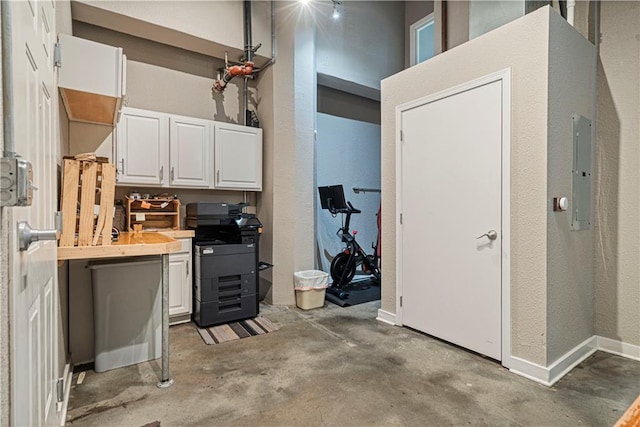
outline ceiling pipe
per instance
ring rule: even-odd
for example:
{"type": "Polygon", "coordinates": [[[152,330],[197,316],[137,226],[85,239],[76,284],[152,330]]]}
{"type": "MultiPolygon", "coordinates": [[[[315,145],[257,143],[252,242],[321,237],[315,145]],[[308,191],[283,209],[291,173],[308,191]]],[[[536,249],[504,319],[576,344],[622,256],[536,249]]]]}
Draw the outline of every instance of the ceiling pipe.
{"type": "Polygon", "coordinates": [[[3,104],[3,157],[10,158],[16,157],[15,146],[14,113],[13,90],[13,65],[12,61],[13,57],[12,52],[13,35],[12,26],[12,10],[13,6],[11,1],[2,1],[0,5],[1,25],[2,80],[3,104]]]}
{"type": "Polygon", "coordinates": [[[214,83],[213,89],[217,92],[223,92],[229,82],[236,76],[244,76],[245,80],[256,77],[257,73],[264,70],[276,62],[277,49],[275,19],[275,1],[271,1],[271,39],[272,51],[271,58],[261,67],[256,67],[253,61],[254,53],[261,47],[261,43],[254,47],[252,45],[252,27],[251,8],[250,1],[244,1],[244,54],[243,63],[230,66],[227,57],[225,53],[225,68],[220,70],[222,74],[219,73],[217,79],[214,83]]]}
{"type": "MultiPolygon", "coordinates": [[[[253,73],[253,54],[254,52],[252,46],[252,25],[251,4],[251,0],[244,0],[244,46],[246,64],[251,64],[251,73],[245,73],[245,75],[253,73]]],[[[246,127],[248,123],[248,118],[247,120],[249,100],[248,89],[248,79],[245,77],[243,84],[243,123],[246,127]]]]}
{"type": "MultiPolygon", "coordinates": [[[[229,81],[238,76],[252,77],[254,70],[254,66],[253,57],[255,52],[261,45],[254,47],[252,45],[252,37],[251,0],[245,0],[243,4],[244,14],[244,54],[243,63],[238,65],[229,66],[227,56],[225,53],[225,66],[223,75],[216,80],[214,84],[214,90],[217,92],[223,92],[229,81]]],[[[246,112],[248,105],[248,97],[247,78],[245,78],[243,91],[244,95],[244,104],[245,117],[244,122],[246,125],[246,112]]]]}

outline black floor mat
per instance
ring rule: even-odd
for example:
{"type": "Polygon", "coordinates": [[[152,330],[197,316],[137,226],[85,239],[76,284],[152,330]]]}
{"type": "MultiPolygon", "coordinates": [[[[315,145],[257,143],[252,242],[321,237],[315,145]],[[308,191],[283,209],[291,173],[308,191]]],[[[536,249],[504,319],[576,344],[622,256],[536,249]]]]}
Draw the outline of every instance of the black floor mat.
{"type": "Polygon", "coordinates": [[[343,299],[332,293],[328,288],[324,299],[342,307],[351,306],[371,301],[380,300],[381,296],[381,288],[379,283],[372,277],[366,277],[361,279],[356,277],[354,280],[342,289],[342,291],[349,295],[343,299]]]}

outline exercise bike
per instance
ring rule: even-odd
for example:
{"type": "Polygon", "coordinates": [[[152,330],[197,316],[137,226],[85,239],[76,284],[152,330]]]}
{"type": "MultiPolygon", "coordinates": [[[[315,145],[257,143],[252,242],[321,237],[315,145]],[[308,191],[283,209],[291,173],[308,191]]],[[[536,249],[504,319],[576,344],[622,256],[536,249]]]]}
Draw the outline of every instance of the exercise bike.
{"type": "Polygon", "coordinates": [[[332,215],[343,214],[343,224],[337,233],[341,240],[345,244],[345,248],[333,258],[330,269],[330,273],[333,281],[331,286],[326,290],[342,299],[348,298],[348,294],[343,290],[346,285],[350,283],[355,275],[357,267],[361,265],[364,272],[372,274],[379,283],[381,278],[381,274],[378,265],[379,261],[377,243],[372,244],[373,255],[367,255],[356,239],[357,231],[354,230],[352,235],[349,229],[350,225],[351,215],[362,213],[359,209],[354,208],[350,201],[345,201],[343,188],[341,185],[318,187],[322,209],[327,209],[332,215]]]}

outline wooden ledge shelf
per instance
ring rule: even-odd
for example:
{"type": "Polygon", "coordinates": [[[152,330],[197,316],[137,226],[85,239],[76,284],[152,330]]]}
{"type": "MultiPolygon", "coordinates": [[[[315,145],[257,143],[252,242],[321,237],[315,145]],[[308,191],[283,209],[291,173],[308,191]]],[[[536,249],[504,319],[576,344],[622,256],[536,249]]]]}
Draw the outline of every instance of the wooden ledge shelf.
{"type": "Polygon", "coordinates": [[[118,239],[108,246],[88,246],[58,247],[58,260],[86,259],[154,255],[160,255],[180,251],[182,246],[180,241],[176,240],[161,233],[153,232],[122,232],[118,239]]]}

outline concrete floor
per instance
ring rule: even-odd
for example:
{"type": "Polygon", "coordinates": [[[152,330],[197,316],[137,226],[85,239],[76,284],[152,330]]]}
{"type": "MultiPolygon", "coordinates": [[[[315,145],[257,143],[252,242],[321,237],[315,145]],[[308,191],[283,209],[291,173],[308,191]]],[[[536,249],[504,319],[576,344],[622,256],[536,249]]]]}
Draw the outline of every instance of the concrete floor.
{"type": "Polygon", "coordinates": [[[191,323],[170,328],[171,372],[175,383],[170,389],[157,389],[156,384],[160,374],[159,360],[97,374],[88,370],[82,385],[76,385],[78,373],[74,377],[66,424],[76,426],[141,426],[159,421],[162,427],[230,425],[266,426],[330,426],[523,425],[568,426],[584,425],[611,426],[640,393],[640,363],[598,351],[553,387],[548,388],[508,372],[497,363],[409,329],[385,325],[375,320],[379,302],[345,308],[329,304],[324,308],[305,312],[294,308],[263,306],[261,312],[280,328],[276,333],[215,345],[205,345],[191,323]]]}

